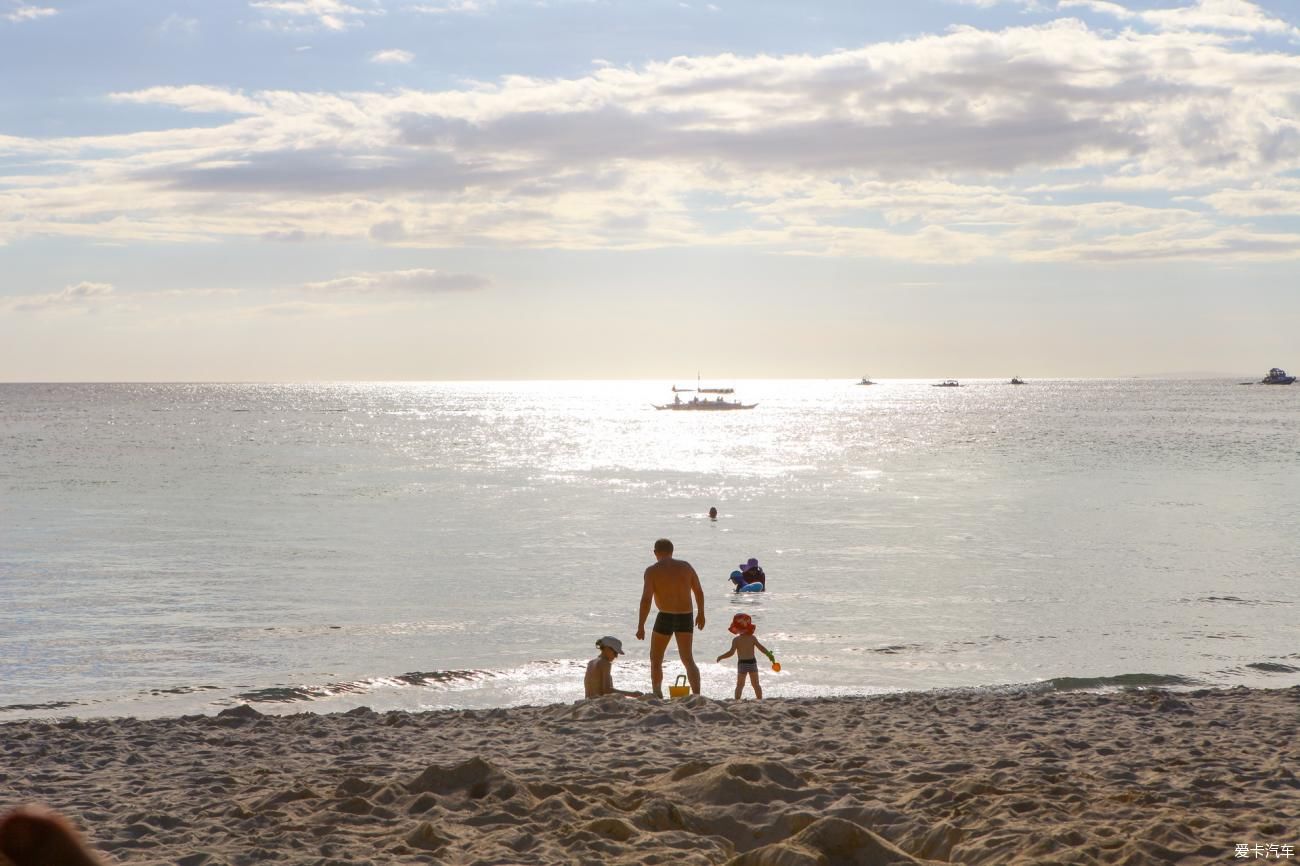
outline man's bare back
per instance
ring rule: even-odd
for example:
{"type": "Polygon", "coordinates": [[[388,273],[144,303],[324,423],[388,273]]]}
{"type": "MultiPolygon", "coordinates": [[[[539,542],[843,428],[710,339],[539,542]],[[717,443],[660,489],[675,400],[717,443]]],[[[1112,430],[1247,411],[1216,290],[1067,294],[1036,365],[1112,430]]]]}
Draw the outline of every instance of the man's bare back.
{"type": "Polygon", "coordinates": [[[652,593],[654,604],[661,611],[676,613],[693,613],[692,594],[693,587],[698,586],[698,577],[694,569],[688,562],[672,558],[658,561],[645,569],[644,578],[652,593]]]}
{"type": "Polygon", "coordinates": [[[654,543],[656,562],[645,570],[636,636],[639,641],[645,639],[645,624],[653,602],[660,611],[655,621],[650,650],[652,686],[655,696],[661,696],[662,662],[669,641],[674,638],[694,694],[700,692],[700,676],[692,655],[693,626],[702,630],[705,624],[703,591],[697,574],[689,563],[672,557],[672,543],[664,538],[654,543]]]}

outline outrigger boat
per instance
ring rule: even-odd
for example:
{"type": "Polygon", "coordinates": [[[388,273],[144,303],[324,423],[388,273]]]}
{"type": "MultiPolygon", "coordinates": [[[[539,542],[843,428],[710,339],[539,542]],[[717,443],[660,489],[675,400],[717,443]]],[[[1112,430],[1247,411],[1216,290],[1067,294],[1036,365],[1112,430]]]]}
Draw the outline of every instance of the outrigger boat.
{"type": "Polygon", "coordinates": [[[737,400],[726,400],[723,395],[733,395],[734,388],[707,388],[700,386],[697,376],[697,385],[695,389],[672,387],[673,401],[664,405],[652,404],[657,410],[700,411],[745,410],[756,408],[757,403],[745,404],[737,400]],[[693,395],[688,401],[681,398],[681,393],[692,393],[693,395]],[[701,394],[715,396],[701,399],[701,394]]]}

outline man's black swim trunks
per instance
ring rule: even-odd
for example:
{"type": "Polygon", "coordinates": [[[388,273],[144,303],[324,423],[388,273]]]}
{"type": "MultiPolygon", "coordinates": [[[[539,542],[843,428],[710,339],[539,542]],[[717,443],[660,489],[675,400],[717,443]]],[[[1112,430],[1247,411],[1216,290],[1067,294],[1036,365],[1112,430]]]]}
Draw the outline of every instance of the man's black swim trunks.
{"type": "Polygon", "coordinates": [[[679,613],[672,613],[660,611],[657,615],[653,628],[655,632],[666,635],[670,635],[680,632],[692,632],[694,624],[694,617],[691,612],[679,613]]]}

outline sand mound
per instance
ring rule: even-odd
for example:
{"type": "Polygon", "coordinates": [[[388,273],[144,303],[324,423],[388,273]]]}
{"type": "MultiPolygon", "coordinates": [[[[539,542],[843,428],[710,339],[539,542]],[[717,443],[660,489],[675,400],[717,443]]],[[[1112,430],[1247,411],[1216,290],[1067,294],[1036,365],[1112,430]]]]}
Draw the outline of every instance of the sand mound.
{"type": "Polygon", "coordinates": [[[788,840],[763,847],[739,856],[730,861],[726,866],[916,866],[934,862],[915,858],[868,830],[838,818],[823,818],[815,822],[788,840]]]}
{"type": "Polygon", "coordinates": [[[530,807],[535,805],[535,799],[525,786],[511,774],[480,758],[476,757],[462,763],[449,767],[430,765],[415,779],[406,786],[408,791],[415,794],[428,793],[447,796],[461,796],[470,800],[478,800],[488,798],[498,801],[514,800],[530,807]]]}
{"type": "Polygon", "coordinates": [[[795,801],[806,797],[806,784],[793,772],[779,763],[772,761],[757,762],[734,760],[711,766],[697,762],[686,764],[654,785],[658,791],[672,791],[675,797],[694,803],[711,805],[764,804],[781,801],[795,801]]]}

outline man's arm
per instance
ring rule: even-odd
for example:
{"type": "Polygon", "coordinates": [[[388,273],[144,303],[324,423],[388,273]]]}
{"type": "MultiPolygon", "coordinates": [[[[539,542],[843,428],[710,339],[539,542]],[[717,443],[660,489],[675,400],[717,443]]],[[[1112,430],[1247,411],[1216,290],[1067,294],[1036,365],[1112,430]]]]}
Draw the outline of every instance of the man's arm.
{"type": "Polygon", "coordinates": [[[650,570],[648,567],[644,575],[643,593],[640,601],[638,625],[636,635],[637,640],[645,640],[645,623],[650,611],[651,603],[653,596],[653,582],[650,570]]]}
{"type": "Polygon", "coordinates": [[[694,596],[697,610],[696,621],[697,629],[703,630],[705,623],[704,598],[703,591],[698,576],[693,567],[689,566],[691,570],[691,590],[694,596]]]}

